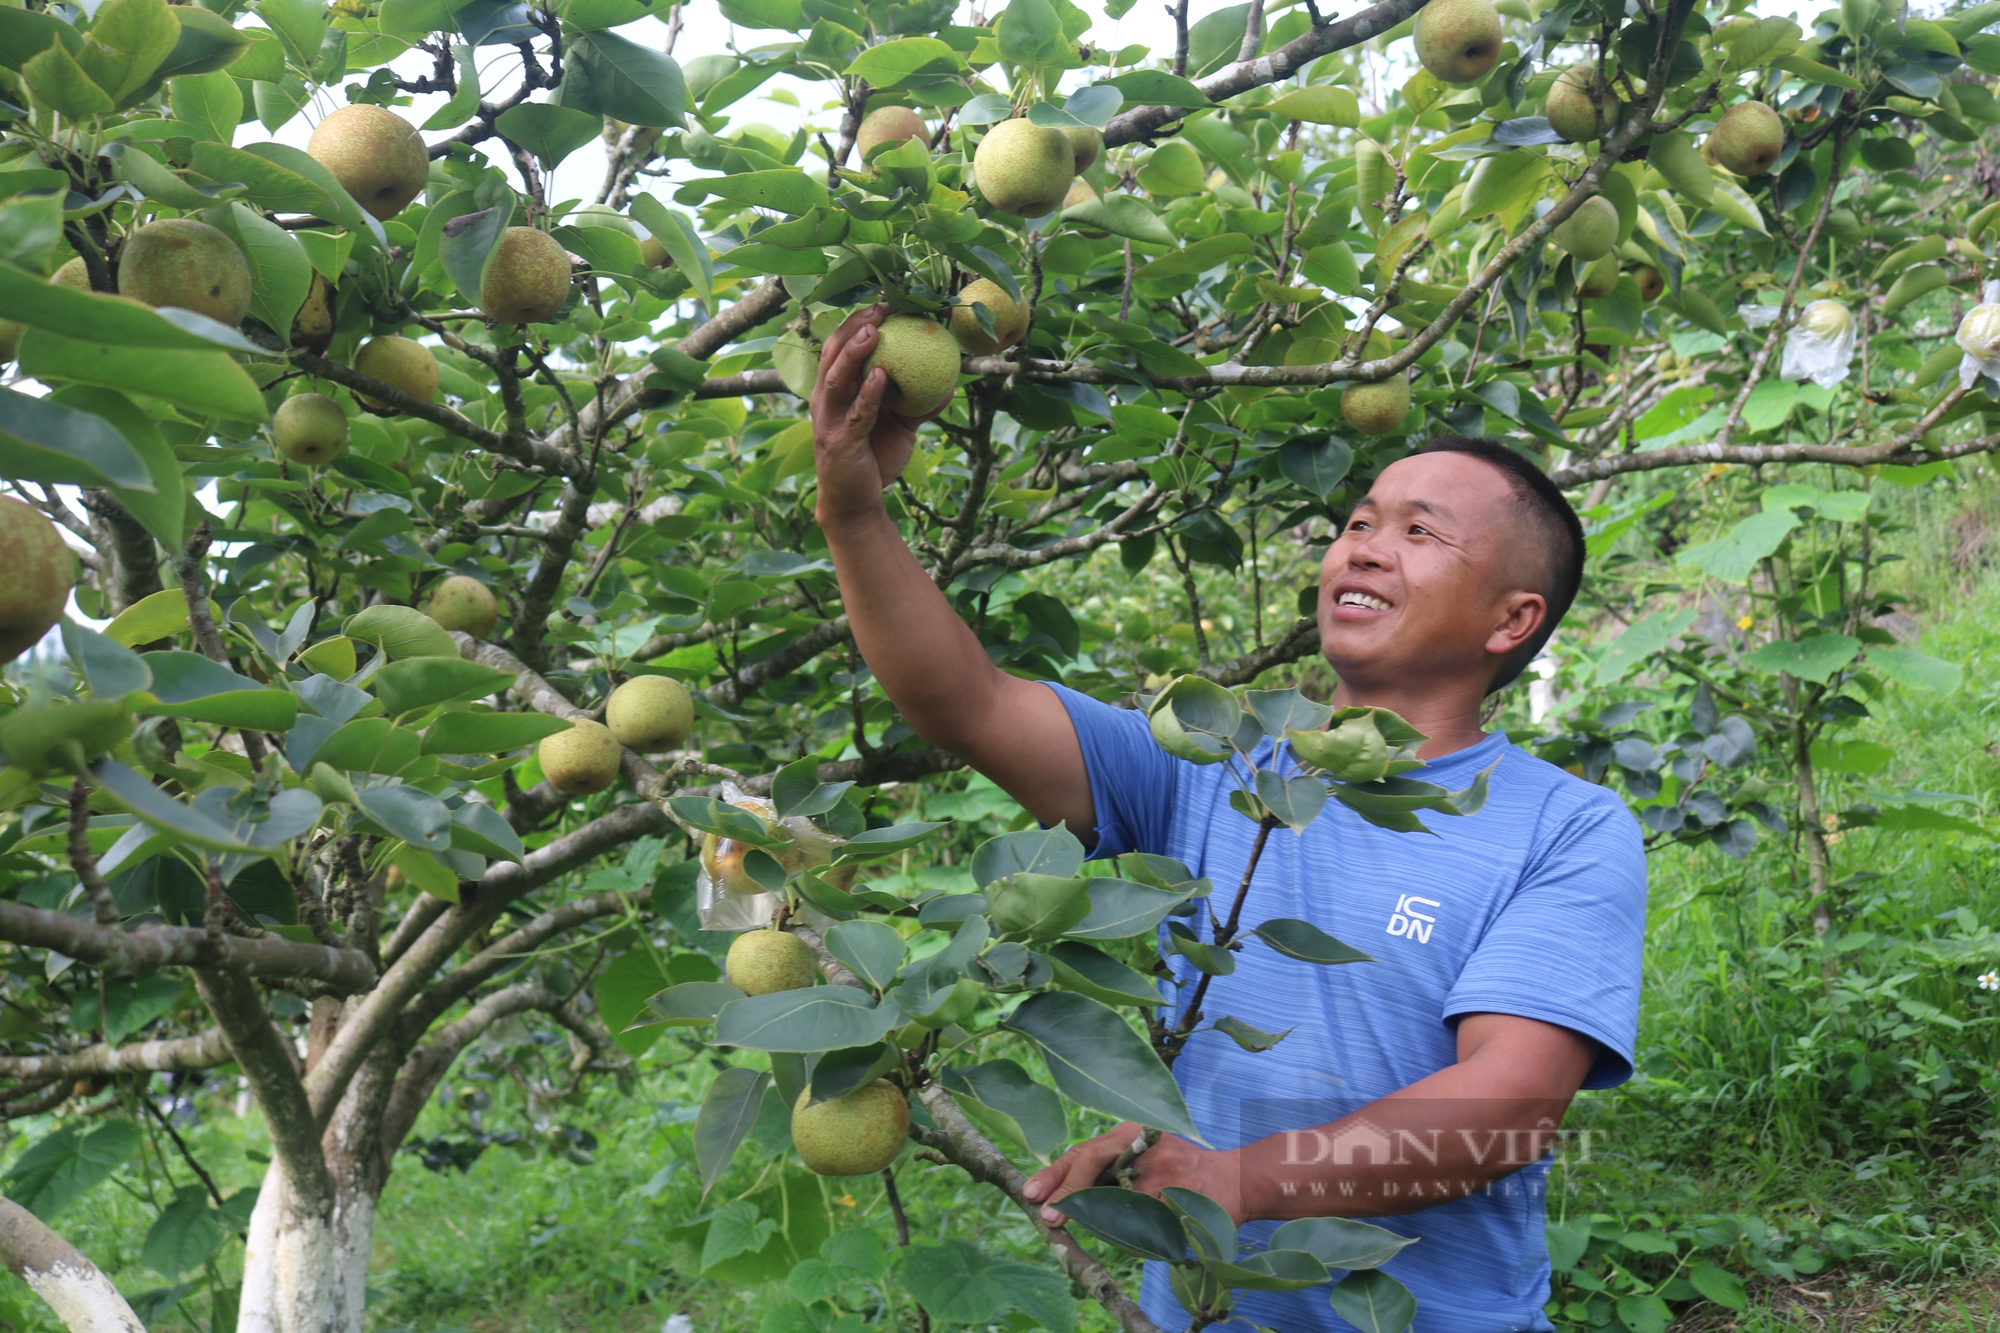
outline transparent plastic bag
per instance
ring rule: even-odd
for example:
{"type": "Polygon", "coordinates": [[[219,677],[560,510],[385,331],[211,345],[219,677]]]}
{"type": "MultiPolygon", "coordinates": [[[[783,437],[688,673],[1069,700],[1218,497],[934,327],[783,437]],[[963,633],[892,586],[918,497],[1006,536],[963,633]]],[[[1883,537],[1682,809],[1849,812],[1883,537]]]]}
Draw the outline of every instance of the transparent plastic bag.
{"type": "Polygon", "coordinates": [[[1780,375],[1785,380],[1810,379],[1823,388],[1829,388],[1847,377],[1856,342],[1855,322],[1851,311],[1840,301],[1825,299],[1811,302],[1806,306],[1789,332],[1784,347],[1780,375]]]}
{"type": "Polygon", "coordinates": [[[1965,315],[1956,334],[1956,342],[1965,354],[1960,366],[1961,385],[1969,390],[1982,376],[2000,382],[2000,281],[1989,281],[1983,286],[1981,302],[1965,315]]]}
{"type": "MultiPolygon", "coordinates": [[[[733,891],[731,886],[755,885],[753,880],[739,870],[732,874],[732,865],[745,850],[730,839],[718,839],[711,850],[704,837],[701,869],[695,881],[697,918],[703,931],[741,931],[767,926],[782,901],[777,894],[766,891],[733,891]],[[727,883],[718,883],[711,870],[712,864],[727,883]]],[[[775,825],[791,838],[791,846],[772,853],[788,873],[828,863],[841,842],[802,817],[778,818],[773,804],[767,799],[748,795],[727,779],[720,788],[723,801],[758,815],[769,825],[775,825]]],[[[808,919],[823,929],[833,923],[808,905],[804,911],[808,919]]],[[[842,877],[851,880],[852,872],[842,877]]]]}

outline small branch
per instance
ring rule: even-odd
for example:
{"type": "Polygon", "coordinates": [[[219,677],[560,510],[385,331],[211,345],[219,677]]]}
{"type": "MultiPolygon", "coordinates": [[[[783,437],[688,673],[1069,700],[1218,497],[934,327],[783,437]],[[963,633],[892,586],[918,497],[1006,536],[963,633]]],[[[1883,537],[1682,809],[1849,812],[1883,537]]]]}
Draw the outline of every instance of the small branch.
{"type": "Polygon", "coordinates": [[[150,1111],[173,1142],[186,1164],[199,1179],[218,1208],[227,1201],[211,1175],[198,1161],[168,1116],[160,1109],[151,1096],[142,1092],[138,1099],[146,1109],[150,1111]]]}
{"type": "Polygon", "coordinates": [[[119,1046],[99,1044],[71,1053],[40,1056],[0,1056],[0,1075],[28,1079],[49,1077],[71,1079],[93,1076],[132,1073],[174,1072],[217,1067],[233,1059],[220,1027],[189,1037],[119,1046]]]}
{"type": "Polygon", "coordinates": [[[116,928],[121,924],[122,918],[112,891],[99,870],[97,857],[92,852],[88,839],[90,784],[81,776],[74,780],[69,797],[67,850],[70,865],[92,904],[94,921],[101,926],[116,928]]]}

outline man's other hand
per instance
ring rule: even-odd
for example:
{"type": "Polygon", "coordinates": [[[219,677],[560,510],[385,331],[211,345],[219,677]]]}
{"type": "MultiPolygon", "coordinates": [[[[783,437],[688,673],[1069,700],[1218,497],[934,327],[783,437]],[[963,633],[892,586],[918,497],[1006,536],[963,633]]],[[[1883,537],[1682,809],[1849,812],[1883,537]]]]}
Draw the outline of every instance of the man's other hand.
{"type": "MultiPolygon", "coordinates": [[[[1244,1221],[1239,1161],[1237,1152],[1207,1150],[1174,1135],[1166,1135],[1134,1161],[1133,1188],[1157,1198],[1165,1187],[1180,1187],[1199,1192],[1224,1207],[1239,1225],[1244,1221]]],[[[1039,1216],[1046,1225],[1059,1225],[1066,1219],[1056,1206],[1071,1193],[1097,1185],[1100,1177],[1145,1131],[1137,1122],[1123,1122],[1111,1131],[1077,1145],[1030,1178],[1022,1193],[1031,1202],[1044,1202],[1039,1216]]]]}
{"type": "Polygon", "coordinates": [[[883,369],[867,370],[866,363],[880,339],[880,325],[891,311],[879,303],[851,314],[825,342],[810,403],[818,481],[817,514],[822,525],[871,516],[880,508],[882,492],[898,478],[912,456],[917,428],[926,418],[906,418],[882,406],[889,378],[883,369]]]}

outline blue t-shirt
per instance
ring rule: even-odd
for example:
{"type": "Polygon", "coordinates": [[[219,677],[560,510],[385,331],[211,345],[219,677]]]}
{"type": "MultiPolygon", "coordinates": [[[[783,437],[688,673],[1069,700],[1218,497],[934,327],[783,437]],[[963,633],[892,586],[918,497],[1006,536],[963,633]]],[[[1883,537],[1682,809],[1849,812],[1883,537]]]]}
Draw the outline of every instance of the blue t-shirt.
{"type": "MultiPolygon", "coordinates": [[[[1194,1121],[1209,1145],[1225,1150],[1281,1131],[1322,1125],[1457,1062],[1454,1025],[1466,1013],[1495,1012],[1541,1020],[1583,1033],[1599,1045],[1585,1088],[1614,1087],[1633,1071],[1647,876],[1640,827],[1615,794],[1563,772],[1494,734],[1409,775],[1457,791],[1497,760],[1485,807],[1470,818],[1423,814],[1435,836],[1380,830],[1333,800],[1301,836],[1281,828],[1271,833],[1246,901],[1242,929],[1273,918],[1303,918],[1376,961],[1324,967],[1290,959],[1253,939],[1236,957],[1236,970],[1209,985],[1203,1026],[1228,1015],[1266,1033],[1289,1032],[1274,1048],[1253,1054],[1217,1031],[1196,1034],[1173,1067],[1194,1121]]],[[[1549,1329],[1543,1159],[1479,1192],[1376,1222],[1420,1239],[1385,1265],[1419,1300],[1414,1333],[1485,1333],[1549,1329]]],[[[1201,766],[1171,757],[1154,743],[1144,716],[1054,685],[1081,742],[1097,818],[1095,858],[1139,850],[1177,858],[1216,886],[1209,902],[1226,914],[1247,861],[1256,826],[1227,804],[1234,785],[1223,765],[1201,766]]],[[[1320,1288],[1294,1293],[1239,1292],[1235,1331],[1247,1320],[1290,1333],[1350,1330],[1320,1288]]],[[[1187,1326],[1161,1263],[1147,1263],[1140,1303],[1164,1329],[1187,1326]]],[[[1266,1221],[1243,1228],[1245,1243],[1262,1243],[1276,1226],[1266,1221]]],[[[1205,909],[1196,920],[1201,939],[1213,938],[1205,909]]],[[[1190,980],[1199,974],[1177,957],[1176,974],[1190,980]]]]}

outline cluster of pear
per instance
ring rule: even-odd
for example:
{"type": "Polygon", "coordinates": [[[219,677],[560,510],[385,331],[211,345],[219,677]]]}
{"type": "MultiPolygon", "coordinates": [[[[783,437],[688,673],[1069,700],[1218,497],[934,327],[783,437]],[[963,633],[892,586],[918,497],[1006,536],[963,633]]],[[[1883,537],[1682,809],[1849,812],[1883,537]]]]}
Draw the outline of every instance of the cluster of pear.
{"type": "MultiPolygon", "coordinates": [[[[790,1117],[793,1143],[806,1167],[828,1177],[875,1174],[893,1162],[909,1134],[908,1102],[900,1089],[885,1080],[876,1080],[842,1096],[812,1104],[809,1089],[800,1093],[790,1117]]],[[[749,997],[811,987],[818,980],[819,970],[812,949],[796,935],[780,929],[758,929],[739,934],[729,948],[724,966],[728,982],[749,997]]]]}
{"type": "Polygon", "coordinates": [[[570,728],[541,739],[536,755],[545,780],[566,795],[586,795],[605,790],[617,780],[624,749],[645,753],[677,749],[693,727],[693,699],[679,682],[666,677],[640,675],[619,686],[608,699],[605,724],[586,718],[574,718],[570,728]]]}

